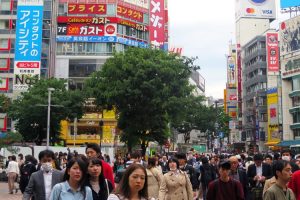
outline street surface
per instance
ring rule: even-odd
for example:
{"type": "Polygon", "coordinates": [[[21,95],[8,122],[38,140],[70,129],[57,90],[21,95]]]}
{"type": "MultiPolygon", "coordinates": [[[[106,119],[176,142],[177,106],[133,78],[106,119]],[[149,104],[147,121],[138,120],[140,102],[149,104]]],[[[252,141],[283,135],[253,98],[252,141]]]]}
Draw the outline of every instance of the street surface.
{"type": "Polygon", "coordinates": [[[22,195],[20,191],[19,190],[17,194],[13,193],[15,194],[9,194],[8,191],[8,186],[7,182],[0,182],[0,200],[20,200],[22,199],[22,195]]]}

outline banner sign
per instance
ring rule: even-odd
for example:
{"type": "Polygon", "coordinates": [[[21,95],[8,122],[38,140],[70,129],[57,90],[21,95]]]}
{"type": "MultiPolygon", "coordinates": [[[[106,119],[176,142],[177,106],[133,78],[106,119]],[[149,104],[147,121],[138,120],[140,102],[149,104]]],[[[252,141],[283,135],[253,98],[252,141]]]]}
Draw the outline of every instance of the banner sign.
{"type": "Polygon", "coordinates": [[[279,142],[281,137],[280,135],[279,128],[278,108],[278,93],[277,88],[272,88],[267,90],[267,98],[268,116],[268,142],[279,142]]]}
{"type": "Polygon", "coordinates": [[[165,32],[164,31],[165,22],[164,13],[164,0],[151,0],[150,5],[150,27],[149,25],[150,32],[149,30],[150,38],[150,44],[156,47],[162,47],[164,44],[165,39],[164,36],[165,32]]]}
{"type": "Polygon", "coordinates": [[[237,75],[236,77],[236,59],[235,55],[231,55],[233,56],[228,56],[227,59],[227,64],[228,66],[227,71],[228,69],[227,76],[228,81],[227,79],[228,86],[231,88],[232,87],[236,87],[236,81],[237,83],[236,79],[237,75]]]}
{"type": "Polygon", "coordinates": [[[64,25],[58,24],[57,29],[58,29],[57,32],[58,35],[78,35],[100,36],[104,36],[104,25],[94,25],[76,24],[72,24],[64,25]]]}
{"type": "Polygon", "coordinates": [[[68,14],[93,14],[106,15],[107,11],[107,5],[105,4],[77,4],[69,3],[68,6],[68,14]]]}
{"type": "Polygon", "coordinates": [[[143,13],[139,11],[123,6],[119,5],[117,7],[117,14],[120,16],[133,20],[140,22],[143,22],[143,13]]]}
{"type": "Polygon", "coordinates": [[[299,0],[280,0],[280,7],[282,8],[286,8],[300,6],[300,4],[299,0]]]}
{"type": "Polygon", "coordinates": [[[15,52],[14,77],[14,83],[13,90],[27,90],[32,77],[39,78],[40,72],[41,51],[42,41],[42,35],[43,13],[43,0],[19,0],[17,8],[16,33],[15,52]]]}
{"type": "Polygon", "coordinates": [[[278,33],[268,33],[266,34],[267,58],[268,72],[279,72],[279,48],[278,37],[278,33]]]}
{"type": "Polygon", "coordinates": [[[93,42],[106,43],[110,42],[124,44],[129,46],[133,46],[143,48],[147,48],[148,46],[149,45],[144,42],[137,41],[125,38],[113,36],[57,36],[56,39],[57,42],[93,42]]]}
{"type": "Polygon", "coordinates": [[[298,51],[300,48],[300,44],[299,46],[300,41],[299,32],[300,16],[297,16],[295,17],[285,21],[280,24],[280,55],[282,56],[294,51],[298,51]]]}

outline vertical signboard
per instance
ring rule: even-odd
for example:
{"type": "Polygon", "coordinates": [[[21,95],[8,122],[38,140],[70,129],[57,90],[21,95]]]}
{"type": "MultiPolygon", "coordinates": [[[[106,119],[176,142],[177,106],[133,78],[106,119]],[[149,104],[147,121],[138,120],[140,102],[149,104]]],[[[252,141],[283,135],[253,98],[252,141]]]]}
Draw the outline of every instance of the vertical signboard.
{"type": "MultiPolygon", "coordinates": [[[[240,44],[237,44],[237,75],[238,73],[237,78],[237,86],[238,102],[238,113],[242,113],[242,74],[241,57],[241,48],[240,44]]],[[[241,125],[240,123],[239,125],[241,125]]]]}
{"type": "Polygon", "coordinates": [[[149,25],[150,32],[149,30],[150,38],[150,43],[155,47],[159,48],[163,48],[163,46],[165,41],[165,37],[164,27],[165,23],[164,14],[164,0],[151,0],[150,3],[150,27],[149,25]]]}
{"type": "Polygon", "coordinates": [[[235,87],[236,87],[236,59],[235,55],[231,55],[227,57],[227,67],[228,65],[227,71],[228,69],[227,74],[227,81],[228,85],[230,88],[235,87]]]}
{"type": "Polygon", "coordinates": [[[300,43],[299,31],[300,17],[300,16],[296,16],[296,17],[289,19],[285,21],[280,24],[280,56],[285,55],[294,51],[299,51],[300,47],[299,43],[300,43]]]}
{"type": "Polygon", "coordinates": [[[279,50],[278,37],[278,33],[267,33],[266,36],[267,55],[267,58],[268,72],[279,72],[279,50]]]}
{"type": "Polygon", "coordinates": [[[272,88],[267,90],[267,98],[268,116],[268,143],[271,142],[279,142],[281,137],[280,135],[279,128],[278,108],[278,97],[277,88],[272,88]]]}
{"type": "Polygon", "coordinates": [[[40,75],[41,54],[42,36],[43,12],[43,0],[18,0],[17,12],[16,29],[15,55],[14,72],[14,77],[13,90],[28,90],[28,85],[34,80],[38,79],[40,75]]]}

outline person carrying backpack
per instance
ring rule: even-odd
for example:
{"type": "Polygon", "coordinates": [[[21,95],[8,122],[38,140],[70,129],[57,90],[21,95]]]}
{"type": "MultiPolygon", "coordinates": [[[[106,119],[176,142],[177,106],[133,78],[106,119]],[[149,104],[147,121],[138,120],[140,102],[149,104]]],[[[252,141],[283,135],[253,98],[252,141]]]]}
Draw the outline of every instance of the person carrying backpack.
{"type": "Polygon", "coordinates": [[[23,194],[24,192],[26,187],[27,187],[31,174],[37,171],[36,168],[36,161],[34,157],[30,155],[26,155],[25,158],[25,162],[21,165],[20,170],[20,178],[19,189],[20,189],[23,194]]]}
{"type": "Polygon", "coordinates": [[[203,198],[203,200],[206,200],[206,195],[209,183],[214,180],[216,179],[216,174],[212,166],[209,164],[208,159],[207,157],[203,157],[202,160],[202,165],[200,167],[200,171],[201,175],[200,180],[202,188],[203,198]]]}

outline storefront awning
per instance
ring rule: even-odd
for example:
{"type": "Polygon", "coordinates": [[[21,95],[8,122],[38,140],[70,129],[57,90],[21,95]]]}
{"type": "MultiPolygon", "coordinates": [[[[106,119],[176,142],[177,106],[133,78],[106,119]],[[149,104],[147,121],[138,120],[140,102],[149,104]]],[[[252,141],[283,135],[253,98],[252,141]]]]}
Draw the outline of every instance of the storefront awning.
{"type": "Polygon", "coordinates": [[[285,140],[287,141],[282,141],[275,146],[287,147],[293,145],[295,145],[300,144],[300,140],[285,140]]]}
{"type": "Polygon", "coordinates": [[[280,142],[273,142],[269,141],[271,142],[266,142],[265,145],[268,146],[273,146],[278,144],[280,142]]]}

